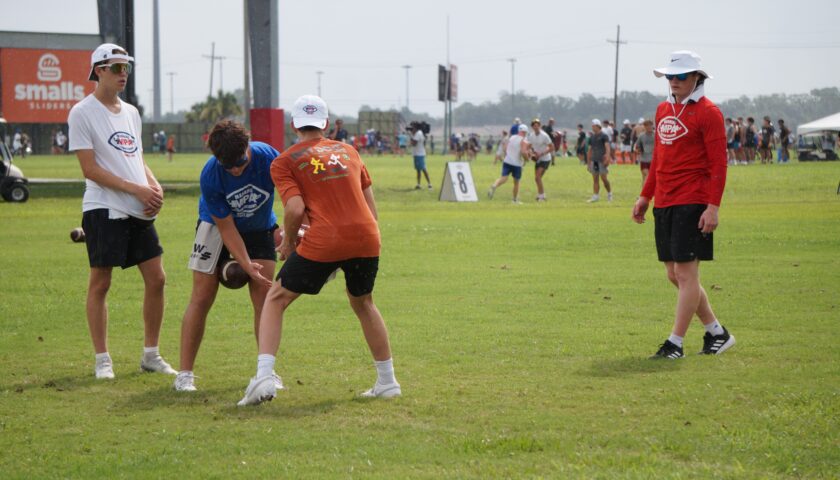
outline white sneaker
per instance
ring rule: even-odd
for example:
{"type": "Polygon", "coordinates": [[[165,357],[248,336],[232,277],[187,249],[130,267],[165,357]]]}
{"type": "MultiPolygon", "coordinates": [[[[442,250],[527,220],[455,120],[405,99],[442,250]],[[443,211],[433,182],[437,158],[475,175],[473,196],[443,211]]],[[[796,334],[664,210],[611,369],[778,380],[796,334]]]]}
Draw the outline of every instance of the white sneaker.
{"type": "Polygon", "coordinates": [[[145,355],[142,357],[140,366],[142,371],[162,373],[170,375],[176,375],[178,374],[159,354],[149,358],[145,355]]]}
{"type": "Polygon", "coordinates": [[[488,191],[487,193],[488,199],[492,199],[494,195],[496,188],[496,187],[494,184],[490,186],[488,191]]]}
{"type": "Polygon", "coordinates": [[[197,390],[194,384],[194,379],[196,378],[192,372],[186,371],[182,371],[177,373],[177,375],[174,381],[174,388],[176,391],[191,392],[197,390]]]}
{"type": "Polygon", "coordinates": [[[275,389],[278,390],[285,390],[285,386],[284,385],[281,377],[273,371],[272,376],[272,377],[274,381],[275,389]]]}
{"type": "Polygon", "coordinates": [[[237,404],[239,406],[257,405],[265,401],[271,401],[276,395],[275,379],[273,375],[259,378],[255,377],[251,379],[243,397],[237,404]]]}
{"type": "Polygon", "coordinates": [[[591,203],[598,202],[599,200],[599,195],[593,195],[588,201],[587,199],[587,203],[591,203]]]}
{"type": "Polygon", "coordinates": [[[115,379],[112,362],[110,358],[107,358],[100,361],[97,361],[95,367],[95,378],[100,379],[115,379]]]}
{"type": "Polygon", "coordinates": [[[382,398],[386,399],[401,396],[401,387],[397,382],[387,385],[381,385],[377,382],[373,388],[361,393],[359,396],[363,398],[382,398]]]}
{"type": "Polygon", "coordinates": [[[608,200],[610,203],[613,199],[613,195],[612,192],[608,192],[608,200]]]}

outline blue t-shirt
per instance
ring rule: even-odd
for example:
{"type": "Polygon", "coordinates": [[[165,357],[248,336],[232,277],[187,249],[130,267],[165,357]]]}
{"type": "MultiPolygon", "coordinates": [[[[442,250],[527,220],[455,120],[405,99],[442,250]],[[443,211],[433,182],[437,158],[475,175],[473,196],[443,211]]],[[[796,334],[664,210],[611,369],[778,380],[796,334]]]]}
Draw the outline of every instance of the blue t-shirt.
{"type": "Polygon", "coordinates": [[[271,163],[279,154],[273,147],[261,142],[250,142],[251,160],[240,176],[233,176],[220,165],[215,156],[211,156],[202,170],[200,178],[199,218],[203,221],[214,224],[211,215],[220,218],[225,218],[232,214],[237,230],[241,232],[248,232],[266,230],[272,227],[278,220],[273,210],[274,188],[270,173],[271,163]]]}

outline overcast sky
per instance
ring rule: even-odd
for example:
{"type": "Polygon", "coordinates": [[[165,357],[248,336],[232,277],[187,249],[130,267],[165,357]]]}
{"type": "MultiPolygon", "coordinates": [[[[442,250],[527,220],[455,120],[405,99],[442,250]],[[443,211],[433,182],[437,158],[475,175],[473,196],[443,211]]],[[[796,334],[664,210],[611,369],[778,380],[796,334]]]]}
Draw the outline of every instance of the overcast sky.
{"type": "MultiPolygon", "coordinates": [[[[409,64],[409,107],[441,117],[444,107],[437,100],[437,65],[447,62],[447,14],[450,20],[449,58],[459,69],[459,103],[493,101],[511,88],[511,58],[515,58],[515,90],[538,96],[560,95],[576,98],[583,92],[612,97],[616,48],[606,40],[616,38],[616,25],[620,24],[622,41],[619,68],[619,89],[667,94],[665,80],[655,79],[650,70],[665,63],[670,50],[693,49],[703,57],[705,67],[715,78],[707,83],[706,94],[714,100],[774,93],[805,93],[815,88],[840,86],[840,3],[836,0],[692,1],[611,1],[585,2],[484,0],[480,2],[433,0],[410,2],[379,0],[324,0],[317,2],[279,0],[280,107],[288,109],[299,95],[318,92],[317,71],[321,71],[321,92],[334,114],[355,114],[363,104],[384,109],[406,105],[406,70],[401,66],[409,64]]],[[[216,42],[216,54],[226,57],[222,62],[224,90],[243,87],[243,6],[238,0],[160,0],[162,110],[169,113],[172,97],[176,112],[204,99],[210,90],[210,43],[216,42]],[[167,72],[175,72],[173,96],[167,72]]],[[[0,30],[75,33],[98,33],[96,0],[24,0],[2,10],[0,30]]],[[[152,0],[134,0],[137,94],[149,113],[152,108],[152,0]]],[[[220,87],[219,65],[217,61],[213,90],[220,87]]]]}

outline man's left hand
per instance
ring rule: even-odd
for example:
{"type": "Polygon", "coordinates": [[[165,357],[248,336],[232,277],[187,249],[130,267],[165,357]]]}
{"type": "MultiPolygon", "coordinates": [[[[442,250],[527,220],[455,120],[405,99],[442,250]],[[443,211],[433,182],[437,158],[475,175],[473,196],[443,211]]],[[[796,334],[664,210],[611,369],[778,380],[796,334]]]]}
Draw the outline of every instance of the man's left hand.
{"type": "Polygon", "coordinates": [[[719,207],[714,205],[708,205],[706,209],[701,216],[698,224],[698,228],[704,233],[711,233],[717,228],[718,224],[718,211],[719,207]]]}

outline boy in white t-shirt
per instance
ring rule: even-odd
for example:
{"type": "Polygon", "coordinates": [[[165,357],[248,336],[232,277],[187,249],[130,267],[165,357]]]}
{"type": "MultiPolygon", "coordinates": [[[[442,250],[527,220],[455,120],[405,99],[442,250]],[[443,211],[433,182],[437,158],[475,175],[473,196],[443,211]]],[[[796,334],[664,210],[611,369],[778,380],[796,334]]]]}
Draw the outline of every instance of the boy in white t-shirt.
{"type": "Polygon", "coordinates": [[[69,133],[69,150],[76,152],[86,183],[83,205],[83,224],[90,267],[90,273],[86,305],[88,324],[96,353],[95,378],[114,379],[113,365],[107,348],[107,331],[108,315],[106,299],[114,266],[125,268],[137,265],[145,284],[143,309],[144,327],[144,352],[140,365],[143,371],[177,374],[160,356],[158,342],[163,317],[165,276],[161,258],[163,252],[153,222],[163,205],[163,191],[158,181],[143,159],[141,139],[141,121],[137,108],[119,99],[118,94],[124,90],[132,67],[133,59],[123,47],[107,43],[99,46],[92,54],[89,80],[98,82],[95,91],[73,107],[68,117],[69,133]]]}

